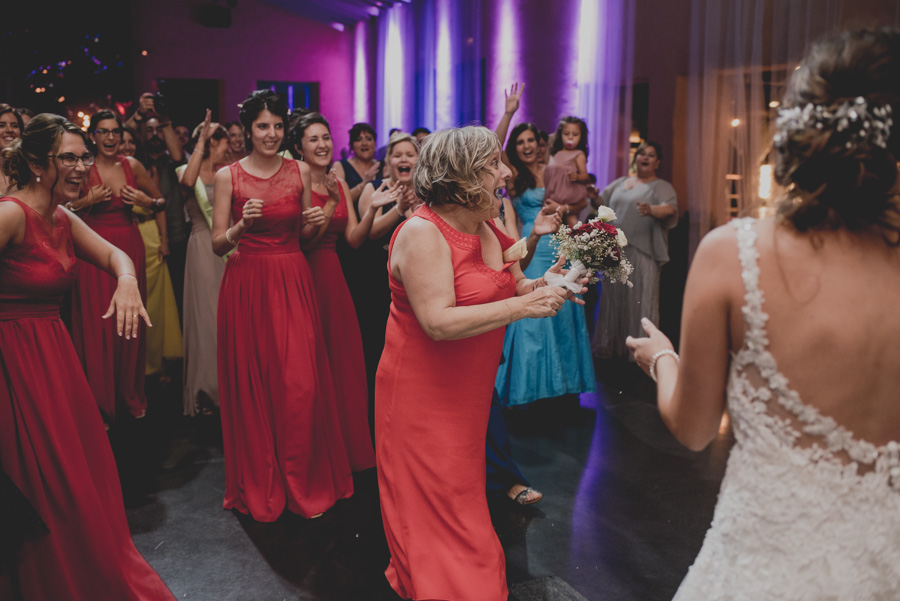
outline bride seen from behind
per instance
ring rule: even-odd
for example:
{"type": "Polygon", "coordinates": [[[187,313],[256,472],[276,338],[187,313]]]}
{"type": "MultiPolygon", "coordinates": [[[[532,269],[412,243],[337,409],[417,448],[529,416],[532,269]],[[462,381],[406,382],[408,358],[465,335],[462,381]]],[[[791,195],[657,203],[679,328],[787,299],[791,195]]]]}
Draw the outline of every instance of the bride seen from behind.
{"type": "Polygon", "coordinates": [[[683,445],[701,451],[716,437],[723,410],[729,410],[736,437],[711,527],[699,555],[677,593],[675,599],[893,599],[900,588],[900,444],[900,313],[895,308],[900,292],[900,202],[897,165],[900,142],[893,116],[900,107],[900,31],[861,30],[830,37],[814,46],[792,78],[778,118],[774,146],[777,157],[776,178],[788,190],[774,219],[739,219],[710,233],[697,249],[685,292],[680,363],[668,339],[648,320],[644,325],[649,337],[627,340],[640,366],[658,378],[658,406],[666,424],[683,445]]]}

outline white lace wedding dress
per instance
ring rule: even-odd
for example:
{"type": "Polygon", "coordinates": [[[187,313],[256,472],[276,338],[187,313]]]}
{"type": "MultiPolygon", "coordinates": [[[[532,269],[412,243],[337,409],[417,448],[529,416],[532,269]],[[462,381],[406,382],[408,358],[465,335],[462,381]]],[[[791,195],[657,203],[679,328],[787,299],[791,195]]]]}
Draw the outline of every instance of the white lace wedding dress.
{"type": "MultiPolygon", "coordinates": [[[[735,220],[744,287],[746,332],[743,347],[732,356],[727,392],[727,402],[736,438],[711,525],[698,556],[675,596],[675,601],[714,600],[900,600],[900,445],[895,442],[879,447],[854,437],[852,433],[801,400],[780,372],[768,348],[763,294],[758,285],[759,275],[754,219],[735,220]]],[[[828,349],[810,349],[811,355],[828,349]]]]}

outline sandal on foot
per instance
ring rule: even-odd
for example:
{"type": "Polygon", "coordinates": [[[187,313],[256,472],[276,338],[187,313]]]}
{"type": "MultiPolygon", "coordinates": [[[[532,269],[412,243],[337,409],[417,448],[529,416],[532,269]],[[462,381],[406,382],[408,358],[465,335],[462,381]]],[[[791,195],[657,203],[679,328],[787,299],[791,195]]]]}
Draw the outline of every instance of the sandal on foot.
{"type": "Polygon", "coordinates": [[[525,506],[539,502],[543,496],[541,492],[529,487],[524,487],[521,491],[514,496],[510,496],[512,489],[506,494],[514,503],[525,506]]]}

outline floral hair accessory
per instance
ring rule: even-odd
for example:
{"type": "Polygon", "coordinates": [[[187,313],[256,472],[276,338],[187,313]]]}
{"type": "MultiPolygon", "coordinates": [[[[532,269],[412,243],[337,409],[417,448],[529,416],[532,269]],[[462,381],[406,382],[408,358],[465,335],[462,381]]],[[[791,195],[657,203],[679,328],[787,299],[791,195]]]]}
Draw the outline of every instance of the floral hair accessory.
{"type": "Polygon", "coordinates": [[[804,106],[779,109],[776,124],[777,131],[773,139],[774,146],[782,151],[786,148],[789,138],[796,133],[812,129],[822,130],[828,128],[845,135],[847,139],[844,144],[847,149],[866,144],[886,148],[892,125],[892,110],[890,105],[869,107],[864,97],[861,96],[852,101],[845,101],[835,108],[809,103],[804,106]]]}

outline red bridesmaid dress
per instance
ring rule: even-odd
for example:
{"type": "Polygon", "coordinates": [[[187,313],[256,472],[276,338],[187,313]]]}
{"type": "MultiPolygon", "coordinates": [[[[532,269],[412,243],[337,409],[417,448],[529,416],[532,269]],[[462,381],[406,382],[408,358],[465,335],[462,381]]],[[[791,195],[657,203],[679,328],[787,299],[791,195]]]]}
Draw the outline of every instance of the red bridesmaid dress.
{"type": "MultiPolygon", "coordinates": [[[[375,460],[368,420],[368,389],[365,362],[360,331],[352,298],[342,271],[336,248],[337,241],[344,233],[348,220],[348,214],[342,185],[340,191],[341,198],[336,207],[326,231],[320,238],[317,244],[307,255],[315,284],[315,292],[333,376],[334,387],[344,441],[353,471],[361,471],[375,466],[375,460]]],[[[312,206],[324,206],[329,197],[312,192],[312,206]]]]}
{"type": "MultiPolygon", "coordinates": [[[[486,474],[485,447],[493,384],[501,358],[505,327],[461,340],[434,341],[423,331],[414,314],[402,284],[393,277],[388,266],[392,300],[385,347],[377,373],[375,395],[376,454],[383,521],[391,558],[386,575],[395,592],[408,599],[468,601],[506,601],[508,595],[503,550],[491,523],[485,491],[486,474]]],[[[454,229],[424,204],[414,215],[436,224],[451,249],[457,306],[484,304],[515,296],[515,281],[507,263],[500,272],[483,263],[480,238],[454,229]]],[[[515,242],[488,221],[504,250],[515,242]]]]}
{"type": "Polygon", "coordinates": [[[235,509],[265,523],[274,521],[287,509],[306,518],[321,513],[353,493],[352,475],[341,433],[330,368],[309,265],[300,248],[302,182],[298,162],[285,158],[278,172],[266,179],[246,173],[239,161],[230,166],[233,191],[232,216],[235,222],[241,220],[243,204],[251,198],[264,199],[263,214],[242,236],[236,250],[227,262],[220,290],[217,315],[218,373],[226,475],[224,509],[235,509]]]}
{"type": "MultiPolygon", "coordinates": [[[[142,323],[138,337],[128,340],[117,335],[115,319],[99,319],[106,312],[117,285],[117,280],[107,273],[84,261],[77,261],[78,278],[72,294],[72,337],[74,345],[102,415],[108,424],[112,424],[118,410],[124,407],[135,417],[141,417],[146,413],[147,403],[144,387],[146,363],[146,346],[145,327],[142,323]]],[[[146,302],[145,248],[138,227],[133,218],[130,205],[126,204],[119,195],[114,195],[110,201],[96,204],[78,214],[85,223],[109,242],[126,253],[134,263],[142,298],[146,302]]],[[[123,156],[118,159],[125,173],[127,184],[135,188],[135,179],[127,158],[123,156]]],[[[88,186],[103,184],[98,169],[94,168],[89,171],[88,186]]]]}
{"type": "MultiPolygon", "coordinates": [[[[96,601],[100,599],[139,601],[175,599],[133,545],[126,519],[116,467],[105,431],[88,383],[58,312],[63,295],[76,279],[76,264],[68,216],[57,207],[52,225],[19,200],[7,198],[1,202],[16,202],[27,215],[23,242],[0,252],[0,459],[4,471],[31,502],[51,533],[24,544],[19,555],[18,573],[25,600],[96,601]]],[[[0,577],[0,601],[11,600],[8,577],[0,577]]]]}

